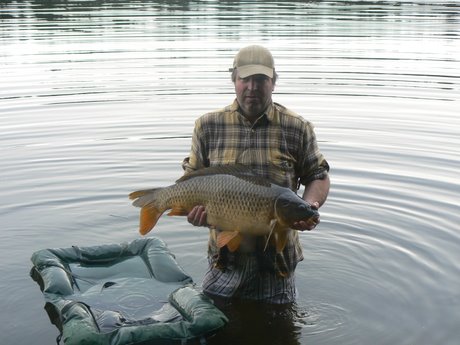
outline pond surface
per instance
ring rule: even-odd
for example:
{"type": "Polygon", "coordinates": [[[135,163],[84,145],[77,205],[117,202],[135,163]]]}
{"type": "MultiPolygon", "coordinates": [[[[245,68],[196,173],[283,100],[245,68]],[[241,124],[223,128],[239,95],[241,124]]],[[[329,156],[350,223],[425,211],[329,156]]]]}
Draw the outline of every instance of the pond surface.
{"type": "MultiPolygon", "coordinates": [[[[460,4],[456,1],[178,1],[4,1],[0,1],[0,178],[1,184],[0,279],[0,324],[3,344],[54,344],[58,333],[43,310],[44,300],[39,288],[29,277],[31,254],[38,249],[124,242],[137,238],[138,212],[127,198],[129,192],[145,187],[166,186],[182,174],[180,163],[188,153],[194,121],[199,115],[231,103],[235,95],[228,71],[237,50],[247,44],[260,43],[272,50],[280,77],[273,98],[300,114],[315,124],[320,147],[331,165],[332,186],[329,199],[321,211],[322,222],[315,231],[300,234],[306,259],[297,268],[298,301],[284,343],[273,339],[272,344],[432,344],[455,345],[460,337],[460,174],[460,4]]],[[[207,229],[191,227],[182,217],[164,217],[149,235],[164,239],[182,266],[200,284],[206,268],[207,229]]],[[[234,326],[255,334],[250,344],[268,344],[263,335],[278,330],[274,325],[254,329],[250,319],[234,326]]],[[[251,317],[258,318],[257,311],[251,310],[251,317]]]]}

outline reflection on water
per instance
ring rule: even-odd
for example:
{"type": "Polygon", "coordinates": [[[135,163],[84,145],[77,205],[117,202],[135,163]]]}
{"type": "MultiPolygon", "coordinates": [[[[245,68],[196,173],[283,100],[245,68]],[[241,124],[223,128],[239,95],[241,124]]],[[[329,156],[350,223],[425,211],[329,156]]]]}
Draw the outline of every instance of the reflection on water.
{"type": "MultiPolygon", "coordinates": [[[[129,34],[131,38],[135,38],[135,29],[141,27],[143,31],[136,31],[141,35],[151,34],[156,38],[168,40],[202,37],[223,38],[242,38],[262,36],[268,39],[275,37],[284,37],[291,39],[298,36],[305,39],[311,36],[323,35],[330,39],[333,35],[349,37],[388,37],[387,30],[396,35],[416,38],[420,36],[458,38],[457,30],[459,7],[456,2],[431,3],[422,0],[416,1],[293,1],[283,2],[231,1],[154,1],[150,0],[125,2],[103,1],[27,1],[21,2],[0,0],[1,19],[16,24],[21,20],[20,25],[24,32],[29,31],[32,26],[44,32],[52,28],[57,28],[56,36],[70,36],[81,40],[84,34],[92,36],[103,33],[113,36],[129,34]]],[[[51,37],[38,35],[35,39],[47,39],[51,37]]],[[[8,27],[8,31],[14,32],[19,28],[8,27]]]]}
{"type": "Polygon", "coordinates": [[[215,303],[227,316],[231,321],[226,327],[208,340],[210,345],[227,344],[275,344],[296,345],[301,344],[300,336],[305,316],[297,305],[268,305],[255,302],[235,300],[230,303],[216,300],[215,303]]]}
{"type": "MultiPolygon", "coordinates": [[[[231,343],[226,334],[241,333],[248,344],[368,344],[377,340],[379,344],[457,344],[460,315],[458,214],[460,123],[458,116],[460,88],[460,6],[457,1],[295,1],[277,2],[243,1],[0,1],[0,108],[1,178],[0,287],[6,297],[0,300],[2,332],[5,344],[53,343],[57,333],[42,310],[43,297],[28,276],[30,254],[37,249],[129,241],[137,237],[137,210],[130,205],[127,194],[133,190],[170,184],[181,174],[180,162],[188,153],[193,123],[200,114],[230,104],[234,96],[228,68],[237,49],[248,43],[262,43],[273,51],[280,76],[273,98],[314,122],[321,147],[331,165],[332,190],[328,202],[321,210],[322,222],[316,231],[300,234],[306,257],[297,270],[298,301],[292,310],[272,311],[246,305],[228,307],[227,313],[236,317],[226,331],[209,340],[222,345],[231,343]],[[281,322],[286,337],[278,341],[278,332],[281,322]]],[[[165,217],[152,235],[161,237],[168,244],[185,270],[200,284],[206,265],[206,229],[193,229],[182,219],[165,217]]]]}

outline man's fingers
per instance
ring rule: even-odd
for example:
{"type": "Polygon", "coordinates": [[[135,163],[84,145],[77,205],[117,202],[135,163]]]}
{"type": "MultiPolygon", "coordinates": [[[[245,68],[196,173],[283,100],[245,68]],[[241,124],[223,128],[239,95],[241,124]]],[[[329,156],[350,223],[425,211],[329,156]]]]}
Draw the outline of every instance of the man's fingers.
{"type": "Polygon", "coordinates": [[[207,215],[205,211],[205,207],[203,206],[196,206],[188,213],[187,218],[188,222],[196,226],[203,226],[207,225],[206,221],[207,219],[207,215]]]}
{"type": "Polygon", "coordinates": [[[304,231],[305,230],[312,230],[318,225],[320,221],[318,217],[313,217],[306,220],[304,220],[294,223],[292,228],[298,230],[304,231]]]}
{"type": "Polygon", "coordinates": [[[202,207],[201,213],[199,219],[199,225],[202,226],[206,226],[207,224],[207,214],[204,207],[202,207]]]}
{"type": "Polygon", "coordinates": [[[196,206],[188,213],[187,218],[188,222],[192,224],[194,224],[194,221],[197,213],[198,207],[199,206],[196,206]]]}

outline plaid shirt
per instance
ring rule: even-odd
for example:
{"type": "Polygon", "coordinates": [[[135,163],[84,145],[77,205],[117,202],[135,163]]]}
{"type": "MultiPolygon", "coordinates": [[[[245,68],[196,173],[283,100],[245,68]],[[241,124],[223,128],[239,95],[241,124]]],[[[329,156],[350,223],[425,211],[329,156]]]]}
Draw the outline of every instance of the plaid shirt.
{"type": "MultiPolygon", "coordinates": [[[[278,184],[296,190],[300,183],[305,185],[314,180],[324,178],[327,174],[329,167],[318,147],[312,124],[279,104],[273,103],[261,117],[253,124],[240,113],[236,99],[232,104],[219,111],[208,113],[197,119],[193,135],[190,156],[184,160],[183,167],[187,173],[204,167],[233,164],[241,164],[249,166],[259,175],[265,177],[278,184]]],[[[295,298],[294,274],[284,278],[279,276],[273,271],[274,249],[269,247],[264,253],[265,238],[255,239],[252,251],[243,253],[239,250],[233,253],[228,252],[227,266],[223,270],[214,267],[219,251],[216,244],[216,230],[211,229],[209,244],[209,255],[210,267],[204,279],[203,288],[208,293],[223,297],[237,297],[261,300],[270,303],[283,303],[292,302],[295,298]]],[[[297,231],[291,231],[283,255],[289,272],[293,273],[298,262],[304,259],[297,231]]]]}

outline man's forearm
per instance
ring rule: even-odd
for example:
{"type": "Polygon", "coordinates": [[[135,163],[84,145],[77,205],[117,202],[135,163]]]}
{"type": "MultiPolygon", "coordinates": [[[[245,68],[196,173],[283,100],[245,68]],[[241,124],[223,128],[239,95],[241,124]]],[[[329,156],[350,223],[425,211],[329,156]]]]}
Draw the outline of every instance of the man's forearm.
{"type": "Polygon", "coordinates": [[[315,180],[306,186],[303,195],[304,200],[311,204],[318,203],[319,207],[323,205],[327,198],[329,192],[330,184],[330,180],[328,175],[326,178],[322,179],[315,180]]]}

